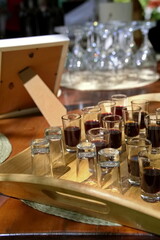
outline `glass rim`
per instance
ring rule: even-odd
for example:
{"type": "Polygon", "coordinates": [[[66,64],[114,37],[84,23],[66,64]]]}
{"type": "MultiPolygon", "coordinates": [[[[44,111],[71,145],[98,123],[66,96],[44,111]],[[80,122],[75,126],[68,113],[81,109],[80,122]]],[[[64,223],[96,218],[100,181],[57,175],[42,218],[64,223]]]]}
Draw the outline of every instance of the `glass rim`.
{"type": "Polygon", "coordinates": [[[103,117],[102,121],[106,121],[106,119],[112,117],[118,117],[118,119],[112,120],[107,120],[109,122],[114,123],[112,122],[122,121],[123,117],[122,119],[122,116],[118,115],[114,115],[110,114],[111,115],[108,115],[104,117],[103,117]]]}
{"type": "Polygon", "coordinates": [[[82,142],[81,141],[78,145],[77,143],[77,149],[90,149],[91,148],[96,149],[96,145],[93,143],[89,141],[88,142],[86,141],[82,142]],[[84,143],[84,147],[83,145],[84,143]]]}
{"type": "Polygon", "coordinates": [[[140,104],[144,103],[145,104],[146,103],[150,103],[150,101],[146,99],[136,99],[134,100],[133,101],[132,99],[131,104],[140,104]]]}
{"type": "Polygon", "coordinates": [[[87,135],[91,135],[96,136],[101,135],[102,136],[101,132],[104,132],[105,134],[109,134],[109,132],[106,128],[102,127],[97,127],[99,128],[92,128],[88,130],[87,135]],[[93,133],[94,131],[95,133],[96,134],[93,133]]]}
{"type": "Polygon", "coordinates": [[[74,120],[82,118],[81,117],[81,115],[77,113],[69,113],[71,114],[66,114],[61,117],[63,121],[64,120],[68,120],[70,121],[74,120]],[[73,118],[68,118],[70,117],[75,117],[73,118]]]}
{"type": "Polygon", "coordinates": [[[152,142],[148,139],[144,137],[145,138],[140,137],[142,138],[136,137],[134,137],[128,141],[127,142],[126,144],[131,146],[135,146],[139,147],[144,146],[151,146],[152,148],[152,142]],[[135,144],[138,143],[140,141],[142,140],[146,143],[149,143],[147,144],[143,145],[139,145],[135,144]]]}
{"type": "Polygon", "coordinates": [[[44,137],[45,138],[37,138],[32,140],[31,143],[31,148],[34,144],[34,146],[38,146],[42,145],[46,146],[44,145],[49,145],[49,140],[48,139],[44,137]]]}
{"type": "Polygon", "coordinates": [[[128,96],[124,94],[113,94],[111,97],[111,99],[114,99],[112,100],[117,99],[115,100],[123,99],[124,97],[124,99],[128,98],[128,96]]]}
{"type": "Polygon", "coordinates": [[[117,149],[113,148],[104,148],[98,151],[98,155],[101,155],[105,153],[114,153],[119,156],[119,151],[117,149]]]}
{"type": "Polygon", "coordinates": [[[97,105],[93,106],[95,105],[91,106],[87,106],[81,109],[82,112],[84,113],[91,113],[93,112],[89,110],[96,110],[94,111],[92,111],[94,112],[92,113],[101,111],[101,108],[97,105]],[[88,111],[85,112],[85,110],[88,110],[88,111]]]}
{"type": "Polygon", "coordinates": [[[108,104],[106,103],[110,104],[108,103],[113,103],[113,106],[116,106],[116,101],[112,100],[103,100],[98,102],[98,106],[102,104],[106,104],[104,103],[108,104]]]}

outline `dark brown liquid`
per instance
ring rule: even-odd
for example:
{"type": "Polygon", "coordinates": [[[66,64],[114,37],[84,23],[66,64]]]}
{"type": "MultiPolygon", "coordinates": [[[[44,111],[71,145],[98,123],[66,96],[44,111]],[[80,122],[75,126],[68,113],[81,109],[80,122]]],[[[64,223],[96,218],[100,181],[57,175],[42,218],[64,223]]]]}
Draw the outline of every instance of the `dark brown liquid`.
{"type": "Polygon", "coordinates": [[[129,164],[128,165],[128,169],[129,173],[133,176],[139,177],[139,166],[138,159],[138,155],[135,155],[133,156],[128,160],[129,164]]]}
{"type": "Polygon", "coordinates": [[[92,143],[94,143],[96,147],[96,151],[98,154],[98,151],[104,148],[110,147],[109,146],[109,144],[104,140],[93,140],[92,143]]]}
{"type": "Polygon", "coordinates": [[[70,126],[64,129],[65,144],[71,147],[73,147],[77,145],[80,141],[81,135],[81,131],[79,127],[75,126],[70,126]]]}
{"type": "Polygon", "coordinates": [[[144,122],[145,116],[148,114],[145,112],[141,112],[141,116],[140,129],[142,129],[146,128],[145,121],[144,122]]]}
{"type": "Polygon", "coordinates": [[[90,130],[92,128],[99,128],[100,126],[100,122],[97,120],[89,120],[84,123],[85,129],[85,133],[89,132],[87,131],[90,130]]]}
{"type": "Polygon", "coordinates": [[[121,116],[122,116],[122,109],[128,109],[126,107],[122,106],[116,106],[116,109],[115,114],[121,116]]]}
{"type": "Polygon", "coordinates": [[[129,137],[134,137],[138,135],[139,135],[139,126],[137,122],[126,122],[125,125],[124,129],[125,135],[127,135],[129,137]]]}
{"type": "Polygon", "coordinates": [[[106,116],[112,115],[111,111],[110,113],[105,113],[107,112],[98,114],[98,118],[100,123],[100,126],[103,126],[103,118],[106,116]]]}
{"type": "Polygon", "coordinates": [[[110,135],[110,144],[109,144],[111,148],[117,148],[121,147],[122,143],[122,134],[120,130],[115,129],[111,129],[110,131],[109,129],[110,135]]]}
{"type": "Polygon", "coordinates": [[[141,182],[141,187],[145,192],[150,193],[154,193],[152,194],[159,192],[160,190],[160,169],[159,169],[148,167],[149,168],[144,168],[142,177],[141,182]]]}
{"type": "MultiPolygon", "coordinates": [[[[142,111],[141,114],[140,127],[140,129],[144,129],[146,127],[144,119],[147,114],[147,113],[142,111]]],[[[137,112],[135,112],[133,118],[134,116],[134,120],[137,121],[138,121],[138,117],[139,113],[137,112]]]]}
{"type": "Polygon", "coordinates": [[[147,129],[147,139],[151,141],[152,145],[152,147],[160,147],[160,125],[149,125],[147,129]]]}

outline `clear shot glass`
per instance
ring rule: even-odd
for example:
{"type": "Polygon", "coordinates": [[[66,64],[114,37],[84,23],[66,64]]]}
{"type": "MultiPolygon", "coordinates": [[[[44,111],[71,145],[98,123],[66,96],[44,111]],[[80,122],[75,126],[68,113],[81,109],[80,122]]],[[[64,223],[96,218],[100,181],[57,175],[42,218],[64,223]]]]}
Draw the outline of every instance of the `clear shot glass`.
{"type": "Polygon", "coordinates": [[[132,100],[131,103],[131,107],[132,105],[133,110],[137,108],[137,107],[141,107],[141,113],[140,128],[140,135],[144,137],[146,136],[146,127],[145,122],[144,120],[146,115],[148,115],[149,111],[149,101],[145,99],[135,99],[137,100],[132,100]]]}
{"type": "Polygon", "coordinates": [[[151,153],[152,148],[152,144],[151,141],[150,141],[145,138],[134,138],[132,139],[126,143],[127,160],[128,166],[128,175],[129,173],[128,179],[129,183],[134,186],[139,186],[140,184],[140,173],[139,168],[138,155],[140,151],[146,150],[151,153]]]}
{"type": "Polygon", "coordinates": [[[106,100],[98,102],[98,105],[101,109],[101,114],[100,112],[98,118],[100,122],[100,125],[102,128],[103,124],[103,117],[107,116],[108,115],[115,115],[115,110],[116,102],[112,100],[106,100]]]}
{"type": "Polygon", "coordinates": [[[105,128],[99,127],[101,128],[93,128],[88,131],[87,136],[87,140],[95,144],[96,148],[96,151],[98,157],[98,151],[104,148],[105,148],[109,147],[109,143],[110,135],[109,131],[105,128]]]}
{"type": "Polygon", "coordinates": [[[159,154],[160,152],[160,124],[159,120],[156,115],[156,113],[150,113],[146,116],[145,116],[146,132],[146,138],[151,141],[152,145],[152,152],[157,153],[159,154]]]}
{"type": "Polygon", "coordinates": [[[104,148],[106,149],[102,149],[98,152],[97,167],[97,181],[99,186],[101,187],[105,185],[105,188],[108,189],[115,191],[120,191],[120,169],[119,152],[117,149],[109,148],[104,148]]]}
{"type": "Polygon", "coordinates": [[[97,183],[96,174],[96,147],[94,143],[86,141],[83,141],[77,145],[76,168],[77,181],[80,182],[82,182],[94,185],[97,183]]]}
{"type": "Polygon", "coordinates": [[[32,141],[31,145],[31,149],[32,167],[32,174],[38,176],[44,176],[49,177],[53,176],[51,162],[50,157],[50,153],[49,142],[47,139],[43,138],[39,138],[32,141]]]}
{"type": "Polygon", "coordinates": [[[116,115],[120,115],[122,118],[122,109],[126,107],[128,104],[128,99],[127,95],[123,94],[115,94],[111,96],[111,100],[115,101],[116,102],[116,106],[115,113],[116,115]]]}
{"type": "Polygon", "coordinates": [[[140,183],[141,193],[141,197],[144,201],[153,203],[156,202],[160,201],[160,157],[156,155],[152,154],[146,150],[139,152],[138,156],[140,172],[140,183]]]}
{"type": "Polygon", "coordinates": [[[46,129],[45,128],[44,136],[45,134],[45,138],[49,141],[50,153],[50,157],[52,166],[53,176],[55,177],[59,177],[65,173],[65,172],[69,170],[69,166],[68,168],[66,165],[64,154],[63,144],[62,135],[62,131],[60,127],[50,127],[46,129]]]}
{"type": "Polygon", "coordinates": [[[81,138],[81,115],[79,114],[74,113],[72,114],[67,114],[62,116],[62,120],[64,136],[64,143],[66,151],[71,153],[75,153],[76,151],[76,147],[79,142],[80,144],[81,138]]]}

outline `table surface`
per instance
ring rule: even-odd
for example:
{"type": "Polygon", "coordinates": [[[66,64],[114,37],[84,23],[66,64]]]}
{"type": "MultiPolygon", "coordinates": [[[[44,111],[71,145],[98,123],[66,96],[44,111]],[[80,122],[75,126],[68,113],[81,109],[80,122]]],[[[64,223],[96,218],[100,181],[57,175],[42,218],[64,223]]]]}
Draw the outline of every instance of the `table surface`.
{"type": "MultiPolygon", "coordinates": [[[[4,239],[54,239],[76,239],[80,238],[87,239],[99,239],[99,237],[103,237],[105,239],[137,239],[159,239],[159,237],[151,234],[124,226],[98,226],[89,224],[85,224],[40,212],[24,204],[22,201],[4,196],[0,196],[0,237],[4,239]]],[[[32,139],[43,136],[44,129],[50,125],[47,122],[41,114],[35,114],[30,116],[8,119],[0,119],[0,125],[1,133],[5,134],[11,142],[13,150],[10,156],[11,157],[28,147],[32,139]]],[[[113,91],[79,91],[65,88],[61,88],[61,93],[59,99],[66,107],[68,111],[75,111],[86,105],[91,105],[96,104],[99,100],[109,99],[112,94],[119,93],[123,93],[129,96],[140,94],[160,92],[160,80],[155,83],[144,87],[118,91],[119,90],[113,91]]],[[[158,103],[151,103],[152,111],[158,106],[158,103]]]]}

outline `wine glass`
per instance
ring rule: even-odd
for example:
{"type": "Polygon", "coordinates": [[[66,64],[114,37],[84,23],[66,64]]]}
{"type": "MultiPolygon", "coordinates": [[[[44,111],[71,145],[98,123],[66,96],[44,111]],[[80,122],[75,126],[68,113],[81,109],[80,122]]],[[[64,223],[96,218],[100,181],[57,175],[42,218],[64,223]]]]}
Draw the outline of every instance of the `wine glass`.
{"type": "Polygon", "coordinates": [[[143,41],[140,47],[135,55],[135,65],[136,63],[138,73],[137,74],[140,80],[150,80],[156,78],[157,75],[156,70],[157,67],[156,54],[148,38],[148,35],[149,29],[155,26],[155,22],[149,21],[143,21],[138,23],[140,24],[140,29],[143,35],[143,41]]]}

